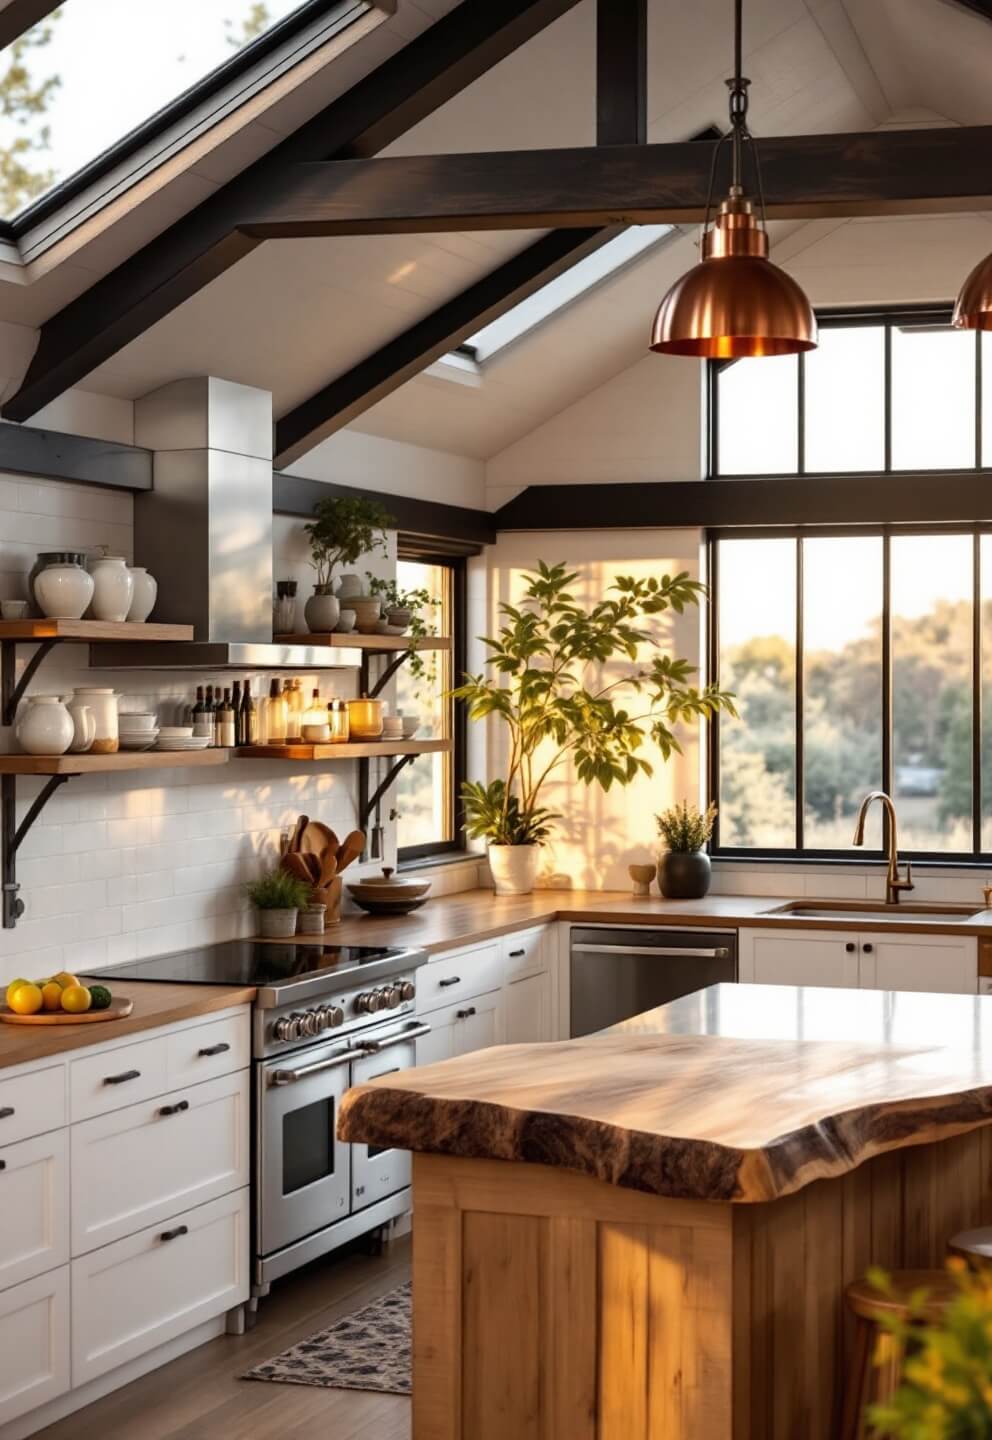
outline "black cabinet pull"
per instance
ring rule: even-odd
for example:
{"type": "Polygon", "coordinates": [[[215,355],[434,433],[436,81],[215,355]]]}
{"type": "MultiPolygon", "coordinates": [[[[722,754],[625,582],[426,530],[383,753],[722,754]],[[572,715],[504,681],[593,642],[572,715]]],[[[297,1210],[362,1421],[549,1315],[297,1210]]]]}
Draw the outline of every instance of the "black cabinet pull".
{"type": "Polygon", "coordinates": [[[174,1104],[168,1105],[161,1107],[158,1113],[163,1117],[172,1116],[186,1111],[190,1108],[188,1100],[183,1100],[174,1104]]]}
{"type": "Polygon", "coordinates": [[[461,1019],[465,1019],[477,1015],[476,1007],[472,1006],[465,1009],[460,1010],[456,1012],[456,1018],[461,1019]]]}
{"type": "Polygon", "coordinates": [[[871,943],[867,943],[862,946],[863,951],[866,953],[871,953],[873,950],[873,946],[871,943]]]}
{"type": "Polygon", "coordinates": [[[12,1117],[15,1113],[15,1108],[10,1106],[5,1107],[0,1107],[0,1120],[12,1117]]]}
{"type": "Polygon", "coordinates": [[[171,1229],[160,1233],[160,1241],[167,1242],[188,1234],[188,1226],[183,1224],[171,1229]]]}
{"type": "Polygon", "coordinates": [[[847,953],[853,953],[856,948],[855,944],[852,942],[846,942],[845,948],[847,953]]]}
{"type": "Polygon", "coordinates": [[[215,1056],[229,1051],[231,1047],[229,1043],[225,1042],[221,1042],[211,1046],[202,1048],[198,1052],[199,1057],[207,1058],[215,1056]]]}
{"type": "Polygon", "coordinates": [[[461,977],[457,976],[452,976],[439,981],[439,988],[446,988],[461,983],[461,977]]]}
{"type": "Polygon", "coordinates": [[[118,1085],[134,1079],[140,1078],[141,1072],[138,1070],[130,1070],[114,1076],[105,1077],[103,1083],[109,1085],[118,1085]]]}
{"type": "Polygon", "coordinates": [[[0,1158],[0,1171],[5,1170],[7,1162],[0,1158]]]}
{"type": "Polygon", "coordinates": [[[523,947],[509,952],[509,958],[518,958],[523,956],[527,953],[523,947]]]}

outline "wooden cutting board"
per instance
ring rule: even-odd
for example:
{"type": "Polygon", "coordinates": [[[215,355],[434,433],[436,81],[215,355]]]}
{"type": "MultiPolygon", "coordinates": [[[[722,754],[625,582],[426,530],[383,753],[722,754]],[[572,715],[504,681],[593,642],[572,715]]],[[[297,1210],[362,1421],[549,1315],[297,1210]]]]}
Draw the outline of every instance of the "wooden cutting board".
{"type": "Polygon", "coordinates": [[[134,1002],[129,999],[113,998],[109,1007],[98,1011],[92,1010],[77,1014],[72,1014],[64,1011],[50,1012],[41,1011],[30,1015],[19,1015],[10,1010],[6,1005],[0,1006],[0,1022],[18,1025],[62,1025],[86,1023],[97,1023],[121,1019],[131,1014],[134,1002]]]}

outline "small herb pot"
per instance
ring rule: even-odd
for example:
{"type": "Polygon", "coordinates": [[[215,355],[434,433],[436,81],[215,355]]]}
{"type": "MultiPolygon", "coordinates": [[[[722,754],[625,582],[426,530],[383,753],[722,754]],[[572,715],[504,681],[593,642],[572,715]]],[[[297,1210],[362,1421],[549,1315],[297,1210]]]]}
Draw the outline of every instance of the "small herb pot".
{"type": "Polygon", "coordinates": [[[687,852],[669,852],[664,853],[660,858],[658,869],[658,882],[661,893],[666,899],[701,899],[708,893],[711,881],[711,864],[709,856],[705,851],[687,852]]]}
{"type": "Polygon", "coordinates": [[[323,934],[325,926],[325,919],[326,907],[324,903],[311,904],[298,913],[297,934],[323,934]]]}
{"type": "Polygon", "coordinates": [[[296,908],[288,909],[267,908],[258,910],[259,924],[259,933],[262,938],[276,939],[291,938],[296,934],[298,916],[299,912],[296,908]]]}

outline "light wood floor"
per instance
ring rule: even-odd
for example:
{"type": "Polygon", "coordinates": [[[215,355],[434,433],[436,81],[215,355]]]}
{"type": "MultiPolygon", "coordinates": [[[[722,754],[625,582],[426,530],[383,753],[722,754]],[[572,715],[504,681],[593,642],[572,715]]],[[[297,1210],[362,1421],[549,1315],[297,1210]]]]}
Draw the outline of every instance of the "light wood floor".
{"type": "Polygon", "coordinates": [[[384,1257],[375,1259],[358,1254],[328,1259],[275,1285],[271,1295],[260,1303],[256,1328],[242,1337],[220,1337],[45,1429],[34,1440],[256,1440],[410,1440],[410,1401],[399,1396],[239,1380],[239,1374],[403,1283],[409,1277],[409,1239],[395,1241],[384,1257]]]}

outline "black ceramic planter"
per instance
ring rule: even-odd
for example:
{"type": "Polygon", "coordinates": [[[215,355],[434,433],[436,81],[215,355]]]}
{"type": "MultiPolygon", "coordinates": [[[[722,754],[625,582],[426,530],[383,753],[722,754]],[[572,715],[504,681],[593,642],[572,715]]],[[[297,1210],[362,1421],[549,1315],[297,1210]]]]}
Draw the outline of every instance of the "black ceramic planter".
{"type": "Polygon", "coordinates": [[[663,855],[659,865],[658,882],[662,895],[669,899],[700,899],[707,894],[711,881],[711,863],[708,854],[703,851],[691,852],[668,852],[663,855]]]}

